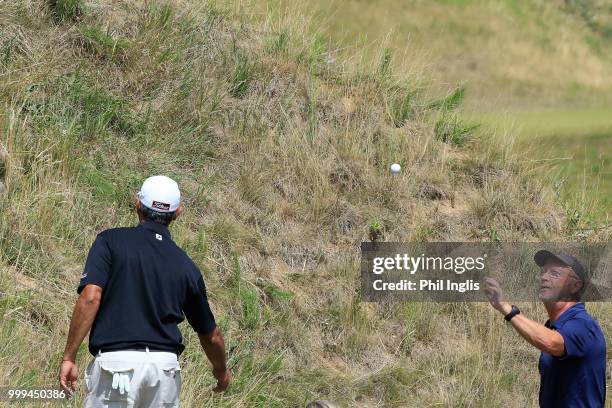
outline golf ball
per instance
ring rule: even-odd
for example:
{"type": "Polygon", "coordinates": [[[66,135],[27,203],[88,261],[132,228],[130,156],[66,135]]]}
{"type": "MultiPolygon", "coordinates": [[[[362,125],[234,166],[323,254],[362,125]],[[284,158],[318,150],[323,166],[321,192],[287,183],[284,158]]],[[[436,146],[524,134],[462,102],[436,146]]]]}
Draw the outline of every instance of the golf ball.
{"type": "Polygon", "coordinates": [[[401,168],[400,164],[396,163],[392,163],[390,167],[391,172],[395,174],[400,172],[401,168]]]}

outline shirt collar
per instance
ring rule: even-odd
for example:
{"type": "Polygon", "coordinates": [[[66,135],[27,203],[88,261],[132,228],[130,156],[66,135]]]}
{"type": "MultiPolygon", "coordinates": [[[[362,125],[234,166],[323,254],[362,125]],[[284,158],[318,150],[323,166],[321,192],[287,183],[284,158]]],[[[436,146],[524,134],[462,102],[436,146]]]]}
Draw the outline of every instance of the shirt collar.
{"type": "Polygon", "coordinates": [[[586,311],[585,306],[583,302],[579,302],[572,306],[566,310],[560,315],[556,321],[552,322],[551,323],[550,319],[546,322],[545,326],[551,328],[557,328],[562,326],[569,320],[575,316],[579,313],[586,311]]]}
{"type": "Polygon", "coordinates": [[[169,230],[167,226],[164,225],[156,222],[148,221],[142,221],[138,226],[160,234],[168,238],[172,238],[169,230]]]}

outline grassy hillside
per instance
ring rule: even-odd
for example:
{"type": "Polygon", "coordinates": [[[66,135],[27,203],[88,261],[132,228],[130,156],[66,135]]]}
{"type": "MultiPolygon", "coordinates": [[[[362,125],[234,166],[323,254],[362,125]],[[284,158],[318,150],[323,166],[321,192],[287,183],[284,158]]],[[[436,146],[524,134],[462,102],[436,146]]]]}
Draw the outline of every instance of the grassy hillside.
{"type": "MultiPolygon", "coordinates": [[[[135,225],[134,196],[145,176],[162,173],[177,179],[184,195],[185,215],[171,227],[173,236],[203,270],[213,308],[226,339],[235,380],[227,394],[213,395],[208,364],[189,326],[181,325],[188,346],[181,358],[184,376],[181,403],[187,407],[298,407],[315,398],[333,399],[343,406],[534,406],[537,388],[537,355],[484,304],[371,304],[359,302],[359,242],[368,239],[370,228],[379,227],[384,240],[560,240],[576,238],[552,189],[534,179],[530,167],[518,163],[511,145],[486,143],[454,113],[464,93],[451,91],[442,99],[419,83],[397,79],[388,63],[366,70],[329,57],[329,48],[296,25],[282,27],[254,25],[248,16],[208,3],[184,1],[174,3],[126,1],[27,0],[0,3],[0,122],[2,150],[1,178],[6,191],[0,199],[3,215],[0,227],[0,383],[5,386],[54,387],[84,257],[96,234],[107,227],[135,225]],[[395,160],[403,165],[403,174],[391,178],[387,167],[395,160]]],[[[608,304],[591,306],[610,339],[612,320],[608,304]]],[[[540,306],[525,304],[522,309],[539,320],[546,319],[540,306]]],[[[79,354],[81,373],[89,359],[85,344],[79,354]]],[[[601,229],[588,239],[609,240],[609,231],[601,229]]],[[[81,405],[82,392],[72,406],[81,405]]]]}
{"type": "Polygon", "coordinates": [[[295,7],[311,18],[310,30],[324,39],[332,37],[342,45],[337,52],[364,61],[379,60],[385,47],[393,52],[392,64],[398,74],[422,71],[436,82],[435,88],[445,89],[464,83],[470,95],[464,106],[470,110],[528,109],[550,107],[612,104],[612,65],[610,40],[612,36],[612,8],[606,0],[529,0],[525,1],[455,0],[374,0],[316,0],[300,3],[282,0],[251,0],[239,2],[244,13],[259,11],[264,18],[272,14],[279,20],[295,19],[295,7]],[[581,69],[575,69],[578,60],[581,69]]]}
{"type": "Polygon", "coordinates": [[[609,161],[612,129],[612,6],[605,0],[531,0],[525,1],[457,0],[378,0],[374,1],[352,0],[312,1],[300,3],[282,0],[251,0],[239,3],[243,12],[261,11],[254,14],[263,20],[282,21],[306,20],[302,24],[324,44],[331,38],[341,44],[331,50],[329,58],[348,58],[355,64],[373,69],[384,61],[399,76],[421,85],[423,77],[434,82],[426,85],[430,93],[443,94],[455,87],[464,86],[467,97],[461,108],[466,115],[490,125],[487,133],[517,139],[515,145],[530,160],[538,163],[540,176],[556,186],[567,210],[579,224],[595,227],[609,226],[612,215],[612,166],[609,161]],[[296,8],[309,17],[304,19],[296,8]]]}

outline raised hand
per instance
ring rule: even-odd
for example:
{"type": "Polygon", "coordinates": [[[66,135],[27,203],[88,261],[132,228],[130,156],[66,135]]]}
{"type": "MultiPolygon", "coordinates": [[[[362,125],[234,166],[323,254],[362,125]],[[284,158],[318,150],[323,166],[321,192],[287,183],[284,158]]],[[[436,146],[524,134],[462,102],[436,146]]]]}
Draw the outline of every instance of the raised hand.
{"type": "Polygon", "coordinates": [[[500,286],[498,282],[494,279],[489,277],[485,277],[484,280],[485,285],[484,290],[487,297],[490,303],[494,308],[500,312],[505,315],[509,313],[512,309],[511,305],[506,301],[503,295],[503,291],[500,286]]]}

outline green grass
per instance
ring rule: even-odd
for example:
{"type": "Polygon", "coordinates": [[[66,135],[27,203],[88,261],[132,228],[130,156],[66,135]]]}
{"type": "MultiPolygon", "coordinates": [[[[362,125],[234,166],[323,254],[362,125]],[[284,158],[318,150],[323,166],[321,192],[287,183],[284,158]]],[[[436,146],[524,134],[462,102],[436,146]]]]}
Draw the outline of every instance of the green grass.
{"type": "Polygon", "coordinates": [[[547,149],[546,157],[556,162],[552,169],[556,175],[555,179],[559,182],[564,198],[568,204],[569,208],[579,211],[594,226],[609,224],[612,217],[612,155],[607,152],[612,151],[612,127],[608,130],[587,134],[542,137],[541,143],[555,148],[547,149]]]}
{"type": "Polygon", "coordinates": [[[565,136],[572,136],[587,135],[612,128],[612,106],[594,108],[556,109],[533,111],[511,111],[507,113],[490,113],[474,114],[473,116],[485,124],[492,125],[498,128],[508,128],[512,127],[518,137],[523,138],[545,137],[554,135],[565,136]]]}
{"type": "Polygon", "coordinates": [[[241,98],[245,96],[249,88],[249,85],[255,74],[255,65],[250,61],[248,56],[242,54],[241,52],[237,51],[237,63],[230,79],[231,86],[230,89],[230,94],[237,98],[241,98]]]}
{"type": "Polygon", "coordinates": [[[507,137],[508,132],[516,138],[517,148],[526,153],[524,160],[538,164],[539,174],[550,178],[556,184],[569,212],[582,221],[581,225],[586,226],[608,225],[612,215],[612,164],[610,152],[612,148],[612,107],[603,107],[599,108],[570,110],[552,110],[536,112],[519,112],[475,114],[463,114],[468,119],[481,121],[488,129],[496,131],[501,138],[507,137]]]}
{"type": "Polygon", "coordinates": [[[478,128],[479,124],[465,124],[455,114],[444,114],[436,123],[434,133],[437,138],[445,143],[457,146],[463,146],[469,139],[474,130],[478,128]]]}
{"type": "Polygon", "coordinates": [[[75,21],[83,12],[83,0],[50,0],[49,3],[52,9],[57,20],[61,22],[75,21]]]}
{"type": "MultiPolygon", "coordinates": [[[[86,26],[80,28],[80,33],[82,34],[86,48],[93,53],[105,58],[112,59],[116,56],[124,59],[129,45],[128,41],[122,38],[115,38],[107,32],[105,32],[96,27],[86,26]]],[[[162,22],[165,15],[162,13],[160,18],[162,22]]]]}

